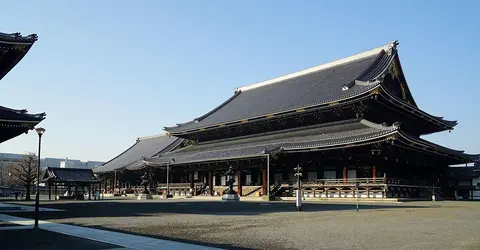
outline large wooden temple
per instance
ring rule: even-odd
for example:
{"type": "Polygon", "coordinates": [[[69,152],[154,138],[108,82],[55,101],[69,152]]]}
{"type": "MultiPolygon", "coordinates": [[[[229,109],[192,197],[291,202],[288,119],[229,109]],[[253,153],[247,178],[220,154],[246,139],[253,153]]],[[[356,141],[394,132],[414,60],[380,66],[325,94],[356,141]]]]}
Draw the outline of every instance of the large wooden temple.
{"type": "MultiPolygon", "coordinates": [[[[0,80],[20,62],[37,40],[37,35],[33,34],[27,36],[23,36],[18,33],[8,34],[0,32],[0,80]]],[[[32,129],[45,118],[45,113],[33,114],[28,114],[27,109],[14,109],[0,106],[0,143],[8,140],[27,132],[32,129]]]]}
{"type": "Polygon", "coordinates": [[[105,175],[112,190],[124,187],[117,182],[134,182],[134,173],[152,171],[153,188],[165,193],[166,168],[169,168],[169,189],[175,196],[190,193],[194,195],[221,195],[227,189],[224,173],[230,166],[236,170],[236,188],[240,195],[292,196],[297,187],[294,181],[293,167],[303,167],[303,194],[308,197],[352,197],[356,191],[355,183],[360,182],[359,191],[361,197],[377,198],[426,197],[435,192],[449,197],[447,170],[449,165],[476,162],[480,156],[466,154],[462,151],[453,150],[422,139],[422,135],[454,129],[457,123],[425,112],[418,107],[408,87],[401,65],[395,42],[343,59],[259,83],[236,89],[230,98],[211,111],[189,122],[165,128],[167,134],[157,137],[166,143],[158,143],[142,153],[131,153],[130,149],[95,171],[105,175]],[[125,159],[130,159],[111,165],[118,158],[125,159]]]}

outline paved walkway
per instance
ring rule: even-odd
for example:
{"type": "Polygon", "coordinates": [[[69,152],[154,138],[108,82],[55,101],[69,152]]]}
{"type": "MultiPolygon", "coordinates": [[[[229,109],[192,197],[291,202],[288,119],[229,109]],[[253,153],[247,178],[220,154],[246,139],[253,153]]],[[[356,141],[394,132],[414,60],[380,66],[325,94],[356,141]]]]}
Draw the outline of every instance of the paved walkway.
{"type": "MultiPolygon", "coordinates": [[[[196,245],[159,239],[133,235],[96,229],[70,225],[56,223],[45,221],[39,221],[39,227],[44,230],[55,232],[63,234],[101,242],[119,246],[130,249],[146,250],[155,249],[165,249],[186,250],[197,249],[208,250],[219,249],[210,247],[196,245]]],[[[34,221],[30,219],[0,214],[0,221],[6,221],[15,224],[30,228],[33,228],[34,221]]]]}
{"type": "MultiPolygon", "coordinates": [[[[35,207],[34,206],[30,206],[13,204],[0,203],[0,212],[30,212],[35,211],[35,207]]],[[[48,208],[41,207],[40,206],[39,211],[46,211],[50,212],[57,211],[64,211],[64,210],[48,208]]]]}

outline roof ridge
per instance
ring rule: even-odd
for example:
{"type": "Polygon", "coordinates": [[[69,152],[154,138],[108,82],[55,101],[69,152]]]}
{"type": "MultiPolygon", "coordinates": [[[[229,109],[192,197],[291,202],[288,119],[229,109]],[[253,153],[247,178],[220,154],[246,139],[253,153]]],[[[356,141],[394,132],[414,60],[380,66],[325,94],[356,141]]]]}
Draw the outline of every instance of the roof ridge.
{"type": "Polygon", "coordinates": [[[383,50],[388,51],[394,48],[398,45],[398,41],[396,40],[376,48],[356,54],[337,60],[326,63],[309,68],[272,79],[257,83],[240,87],[235,89],[235,92],[240,91],[245,91],[272,84],[285,80],[293,78],[318,71],[337,66],[354,61],[376,54],[383,50]]]}
{"type": "Polygon", "coordinates": [[[397,122],[393,123],[389,126],[385,123],[380,124],[378,123],[373,122],[366,119],[363,119],[359,122],[366,126],[373,128],[375,128],[381,130],[398,130],[400,127],[400,122],[397,122]]]}
{"type": "Polygon", "coordinates": [[[139,137],[137,137],[137,141],[151,139],[160,137],[165,136],[169,135],[168,134],[167,132],[162,132],[162,133],[154,135],[139,137]]]}

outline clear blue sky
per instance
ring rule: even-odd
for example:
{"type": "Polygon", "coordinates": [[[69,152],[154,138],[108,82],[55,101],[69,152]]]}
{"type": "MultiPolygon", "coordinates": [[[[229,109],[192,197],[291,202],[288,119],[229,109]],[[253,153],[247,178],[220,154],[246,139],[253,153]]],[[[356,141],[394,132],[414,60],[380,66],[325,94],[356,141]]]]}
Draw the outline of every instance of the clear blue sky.
{"type": "MultiPolygon", "coordinates": [[[[480,36],[479,1],[372,1],[236,1],[116,1],[18,1],[2,2],[1,32],[38,33],[39,40],[27,55],[0,83],[0,104],[13,108],[27,108],[31,113],[47,111],[47,119],[40,124],[47,129],[44,139],[43,156],[75,158],[85,160],[109,160],[134,143],[136,137],[161,133],[163,127],[186,121],[203,114],[232,95],[234,88],[272,78],[354,54],[398,39],[400,56],[409,86],[420,108],[432,114],[460,121],[455,130],[425,137],[434,142],[470,153],[480,153],[479,132],[479,111],[480,106],[478,81],[480,51],[478,47],[480,36]]],[[[21,152],[36,151],[37,135],[31,132],[0,145],[0,152],[21,152]]]]}

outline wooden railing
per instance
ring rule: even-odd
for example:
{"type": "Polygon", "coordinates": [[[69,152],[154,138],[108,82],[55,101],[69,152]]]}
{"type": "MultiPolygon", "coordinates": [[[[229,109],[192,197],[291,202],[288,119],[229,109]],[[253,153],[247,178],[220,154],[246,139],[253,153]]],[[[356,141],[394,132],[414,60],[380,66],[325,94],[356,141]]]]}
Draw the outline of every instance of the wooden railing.
{"type": "MultiPolygon", "coordinates": [[[[393,178],[389,178],[385,179],[386,178],[359,178],[337,179],[325,179],[311,180],[301,181],[304,186],[314,185],[312,186],[345,186],[343,185],[351,186],[355,185],[357,182],[361,185],[395,185],[426,186],[424,182],[422,181],[406,180],[393,178]]],[[[280,181],[279,183],[284,186],[295,186],[297,181],[280,181]]]]}
{"type": "Polygon", "coordinates": [[[334,184],[341,185],[348,184],[355,185],[355,183],[366,184],[385,184],[383,178],[350,178],[346,179],[321,179],[314,181],[315,184],[328,185],[336,185],[334,184]]]}
{"type": "Polygon", "coordinates": [[[388,178],[387,180],[387,184],[393,185],[397,185],[414,186],[427,186],[429,185],[425,183],[425,181],[408,180],[393,178],[388,178]]]}

